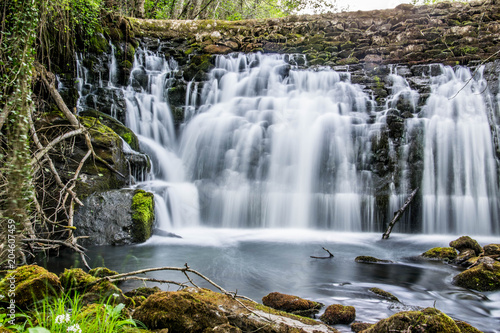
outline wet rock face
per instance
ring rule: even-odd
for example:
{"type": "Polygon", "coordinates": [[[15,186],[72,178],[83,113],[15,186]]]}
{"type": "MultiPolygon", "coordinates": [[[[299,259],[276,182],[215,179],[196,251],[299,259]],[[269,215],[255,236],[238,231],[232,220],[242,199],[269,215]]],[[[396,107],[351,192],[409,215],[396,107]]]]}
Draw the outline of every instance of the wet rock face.
{"type": "Polygon", "coordinates": [[[311,317],[318,313],[323,304],[316,302],[304,299],[297,296],[282,294],[277,292],[273,292],[263,297],[262,301],[264,305],[265,305],[278,310],[288,312],[294,314],[311,317]]]}
{"type": "Polygon", "coordinates": [[[129,189],[123,189],[91,194],[84,202],[85,206],[80,208],[75,214],[74,220],[74,224],[76,228],[75,235],[85,235],[91,237],[82,242],[86,244],[101,245],[122,245],[134,243],[143,242],[150,237],[152,230],[152,220],[154,217],[154,207],[152,194],[144,191],[129,189]],[[133,200],[139,191],[141,198],[134,208],[133,200]]]}

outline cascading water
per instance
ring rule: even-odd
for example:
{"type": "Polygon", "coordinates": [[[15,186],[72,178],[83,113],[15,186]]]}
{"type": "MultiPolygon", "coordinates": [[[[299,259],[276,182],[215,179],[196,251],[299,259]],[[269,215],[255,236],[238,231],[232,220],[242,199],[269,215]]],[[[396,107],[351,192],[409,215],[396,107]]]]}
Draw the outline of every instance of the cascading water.
{"type": "Polygon", "coordinates": [[[172,113],[166,101],[165,94],[170,85],[171,80],[177,71],[177,64],[173,59],[169,62],[161,55],[139,49],[136,54],[130,78],[130,83],[125,92],[127,110],[126,125],[136,133],[140,141],[141,149],[151,157],[152,165],[152,170],[145,182],[136,185],[155,192],[155,199],[157,227],[166,230],[176,227],[198,224],[198,197],[196,188],[192,184],[185,181],[184,168],[176,152],[177,148],[172,116],[172,113]]]}
{"type": "Polygon", "coordinates": [[[423,200],[423,230],[427,233],[491,234],[499,232],[499,191],[497,175],[497,162],[494,155],[493,142],[487,116],[487,105],[485,101],[487,83],[482,77],[482,72],[478,71],[479,78],[471,80],[471,72],[465,68],[459,68],[455,73],[450,67],[443,67],[443,74],[433,79],[432,93],[424,109],[426,120],[425,128],[426,132],[424,166],[424,177],[422,182],[423,200]]]}
{"type": "Polygon", "coordinates": [[[374,206],[369,161],[371,126],[369,122],[369,99],[359,86],[349,83],[348,75],[329,70],[319,71],[294,70],[290,64],[295,61],[287,56],[240,55],[233,57],[219,57],[201,94],[201,106],[183,130],[181,147],[182,155],[191,179],[197,184],[201,197],[203,222],[210,225],[228,227],[314,227],[356,231],[373,229],[374,206]]]}

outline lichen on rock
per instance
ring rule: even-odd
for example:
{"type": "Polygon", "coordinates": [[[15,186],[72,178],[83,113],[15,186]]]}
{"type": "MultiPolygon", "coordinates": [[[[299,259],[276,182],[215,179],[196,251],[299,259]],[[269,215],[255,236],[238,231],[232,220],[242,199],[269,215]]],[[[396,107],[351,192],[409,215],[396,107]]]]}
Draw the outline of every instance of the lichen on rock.
{"type": "Polygon", "coordinates": [[[454,260],[457,256],[457,254],[456,250],[452,247],[435,247],[421,254],[423,255],[420,255],[424,258],[439,260],[445,260],[450,261],[454,260]]]}

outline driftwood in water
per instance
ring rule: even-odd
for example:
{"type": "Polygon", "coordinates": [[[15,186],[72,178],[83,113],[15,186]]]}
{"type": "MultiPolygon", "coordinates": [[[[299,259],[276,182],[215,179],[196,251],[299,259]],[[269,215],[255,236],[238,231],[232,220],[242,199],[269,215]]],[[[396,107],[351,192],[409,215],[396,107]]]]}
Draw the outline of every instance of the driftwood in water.
{"type": "Polygon", "coordinates": [[[318,259],[326,259],[333,258],[334,256],[329,250],[323,247],[321,248],[329,254],[329,256],[328,257],[324,257],[310,256],[311,258],[318,259]]]}
{"type": "Polygon", "coordinates": [[[394,213],[394,216],[386,230],[382,236],[382,239],[388,239],[391,232],[394,226],[398,221],[401,217],[410,204],[414,198],[416,194],[419,189],[419,187],[417,187],[411,194],[400,209],[394,213]]]}

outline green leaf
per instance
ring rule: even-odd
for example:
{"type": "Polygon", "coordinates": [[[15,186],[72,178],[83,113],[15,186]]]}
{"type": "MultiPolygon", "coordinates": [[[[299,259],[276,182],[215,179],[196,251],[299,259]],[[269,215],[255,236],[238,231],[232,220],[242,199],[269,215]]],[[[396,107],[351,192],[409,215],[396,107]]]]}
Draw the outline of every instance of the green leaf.
{"type": "Polygon", "coordinates": [[[45,328],[41,327],[35,327],[33,328],[28,328],[28,333],[51,333],[50,331],[45,328]]]}

